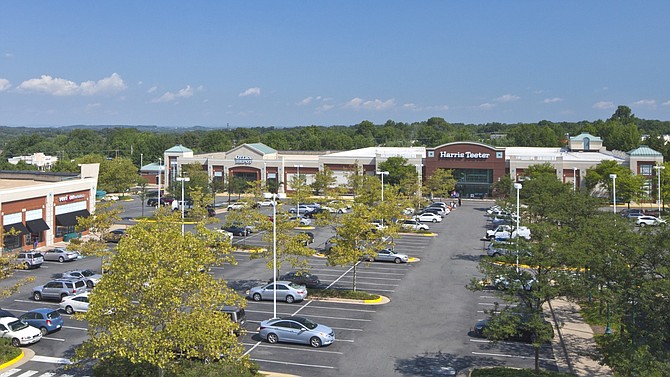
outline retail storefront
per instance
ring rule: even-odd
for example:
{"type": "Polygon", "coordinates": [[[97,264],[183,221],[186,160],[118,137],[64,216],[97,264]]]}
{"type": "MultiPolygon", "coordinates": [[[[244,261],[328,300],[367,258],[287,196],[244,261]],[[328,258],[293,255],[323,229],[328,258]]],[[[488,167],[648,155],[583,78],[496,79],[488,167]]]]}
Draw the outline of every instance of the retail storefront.
{"type": "Polygon", "coordinates": [[[44,173],[40,172],[14,172],[6,171],[0,172],[0,217],[2,221],[2,236],[4,251],[27,250],[43,246],[50,246],[57,242],[81,236],[75,229],[78,217],[88,217],[95,209],[95,196],[99,164],[81,164],[81,174],[44,173]]]}

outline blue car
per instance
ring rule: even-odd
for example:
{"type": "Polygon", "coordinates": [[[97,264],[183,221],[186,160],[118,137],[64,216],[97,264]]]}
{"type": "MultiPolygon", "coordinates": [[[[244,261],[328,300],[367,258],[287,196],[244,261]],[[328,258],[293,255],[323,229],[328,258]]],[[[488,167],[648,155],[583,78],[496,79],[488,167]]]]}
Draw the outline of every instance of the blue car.
{"type": "Polygon", "coordinates": [[[19,317],[20,320],[34,327],[39,329],[43,336],[62,328],[63,320],[58,310],[47,308],[38,308],[25,313],[19,317]]]}
{"type": "Polygon", "coordinates": [[[261,322],[259,330],[259,334],[261,338],[265,339],[270,343],[284,342],[308,344],[315,348],[325,345],[329,345],[335,341],[335,335],[333,329],[327,326],[318,324],[308,319],[301,317],[292,316],[267,320],[261,322]]]}

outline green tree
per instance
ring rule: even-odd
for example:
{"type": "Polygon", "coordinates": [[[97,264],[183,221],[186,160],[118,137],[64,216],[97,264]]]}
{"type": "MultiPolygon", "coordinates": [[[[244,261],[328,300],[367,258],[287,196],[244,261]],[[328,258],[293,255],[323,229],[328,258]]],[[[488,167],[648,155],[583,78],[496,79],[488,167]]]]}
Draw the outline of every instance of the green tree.
{"type": "Polygon", "coordinates": [[[620,165],[615,161],[607,160],[592,168],[587,169],[585,180],[585,184],[588,189],[594,191],[598,194],[598,188],[606,188],[608,198],[613,198],[613,193],[614,183],[612,178],[610,178],[610,174],[616,174],[616,195],[617,201],[620,200],[627,203],[641,195],[645,177],[633,175],[628,167],[620,165]]]}
{"type": "Polygon", "coordinates": [[[125,195],[129,189],[137,185],[139,177],[137,168],[129,158],[120,157],[110,160],[103,160],[100,166],[98,182],[100,189],[112,192],[116,192],[125,195]]]}
{"type": "Polygon", "coordinates": [[[497,198],[503,198],[508,196],[511,192],[513,188],[513,181],[509,175],[503,175],[500,179],[493,184],[493,196],[497,198]]]}
{"type": "Polygon", "coordinates": [[[226,261],[233,261],[229,240],[221,242],[221,235],[208,229],[201,223],[196,225],[194,233],[181,234],[181,228],[176,215],[166,216],[160,214],[156,222],[141,222],[128,230],[128,236],[116,247],[116,252],[107,263],[110,273],[106,274],[89,296],[91,303],[89,311],[78,316],[88,321],[88,338],[76,351],[75,362],[85,362],[92,359],[102,361],[124,357],[133,363],[147,363],[159,368],[160,373],[176,369],[183,359],[204,360],[218,360],[224,364],[250,366],[250,361],[234,334],[238,327],[226,314],[218,310],[223,305],[244,305],[245,300],[220,280],[205,272],[210,266],[226,261]]]}
{"type": "Polygon", "coordinates": [[[293,175],[288,183],[293,191],[292,196],[292,201],[297,204],[298,203],[304,203],[305,201],[310,195],[309,185],[306,183],[306,179],[305,175],[293,175]]]}
{"type": "Polygon", "coordinates": [[[311,186],[314,191],[315,195],[321,195],[325,193],[327,189],[335,185],[336,181],[334,174],[328,167],[324,167],[323,171],[320,171],[315,174],[314,181],[311,186]]]}
{"type": "MultiPolygon", "coordinates": [[[[204,194],[209,194],[210,190],[210,184],[208,175],[206,170],[204,170],[202,165],[198,163],[193,163],[182,166],[183,172],[183,176],[188,177],[189,181],[185,182],[185,196],[190,198],[193,190],[198,190],[204,194]]],[[[174,181],[174,186],[170,190],[174,193],[181,191],[181,182],[174,181]]]]}
{"type": "Polygon", "coordinates": [[[415,167],[409,164],[408,165],[408,160],[402,157],[390,157],[385,161],[378,165],[379,171],[389,171],[388,175],[384,177],[384,184],[399,185],[403,181],[417,181],[418,175],[415,167]]]}
{"type": "Polygon", "coordinates": [[[436,169],[433,174],[427,177],[424,184],[425,190],[430,193],[431,200],[435,196],[441,198],[448,197],[450,192],[454,190],[456,184],[456,180],[453,176],[453,170],[449,169],[436,169]]]}

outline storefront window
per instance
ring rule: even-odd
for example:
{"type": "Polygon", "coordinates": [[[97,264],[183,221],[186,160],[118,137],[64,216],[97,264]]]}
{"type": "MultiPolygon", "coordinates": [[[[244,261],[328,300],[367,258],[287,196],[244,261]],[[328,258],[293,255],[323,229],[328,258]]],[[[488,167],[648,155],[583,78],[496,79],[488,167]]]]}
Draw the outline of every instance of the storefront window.
{"type": "Polygon", "coordinates": [[[7,250],[19,249],[23,246],[23,242],[24,236],[20,235],[18,236],[5,236],[4,239],[4,248],[7,250]]]}
{"type": "Polygon", "coordinates": [[[640,174],[649,176],[652,175],[652,165],[640,165],[640,174]]]}
{"type": "Polygon", "coordinates": [[[56,232],[55,236],[58,237],[62,237],[66,234],[75,232],[75,226],[57,226],[56,228],[56,232]]]}

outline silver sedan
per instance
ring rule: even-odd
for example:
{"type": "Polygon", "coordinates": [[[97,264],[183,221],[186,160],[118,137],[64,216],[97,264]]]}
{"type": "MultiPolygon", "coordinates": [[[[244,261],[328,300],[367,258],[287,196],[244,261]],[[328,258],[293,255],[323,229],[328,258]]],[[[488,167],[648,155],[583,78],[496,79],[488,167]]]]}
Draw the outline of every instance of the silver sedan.
{"type": "Polygon", "coordinates": [[[76,260],[79,256],[79,253],[75,251],[72,251],[61,248],[54,248],[43,253],[44,260],[51,261],[57,261],[61,263],[68,261],[76,260]]]}
{"type": "Polygon", "coordinates": [[[395,252],[389,249],[384,249],[378,251],[376,255],[367,259],[373,261],[385,261],[397,263],[407,263],[409,259],[408,255],[399,253],[395,253],[395,252]]]}
{"type": "Polygon", "coordinates": [[[318,324],[308,319],[301,317],[285,317],[262,321],[259,328],[259,335],[270,343],[285,342],[308,344],[316,348],[333,343],[335,339],[335,335],[333,329],[327,326],[318,324]]]}
{"type": "MultiPolygon", "coordinates": [[[[292,304],[295,301],[299,301],[304,300],[307,296],[307,290],[305,286],[296,284],[289,281],[277,281],[276,284],[277,300],[282,300],[292,304]]],[[[269,284],[252,288],[249,290],[248,294],[254,301],[269,300],[274,300],[274,283],[269,283],[269,284]]]]}

